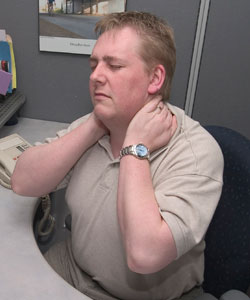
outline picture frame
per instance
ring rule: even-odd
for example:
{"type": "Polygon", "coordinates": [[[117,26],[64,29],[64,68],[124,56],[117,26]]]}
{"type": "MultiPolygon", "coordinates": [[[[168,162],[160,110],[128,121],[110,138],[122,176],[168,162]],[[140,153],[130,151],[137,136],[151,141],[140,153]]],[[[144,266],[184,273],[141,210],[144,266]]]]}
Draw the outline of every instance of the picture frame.
{"type": "Polygon", "coordinates": [[[39,50],[42,51],[57,52],[90,55],[95,44],[96,40],[94,29],[96,22],[106,14],[116,12],[121,12],[126,10],[126,0],[39,0],[39,50]]]}

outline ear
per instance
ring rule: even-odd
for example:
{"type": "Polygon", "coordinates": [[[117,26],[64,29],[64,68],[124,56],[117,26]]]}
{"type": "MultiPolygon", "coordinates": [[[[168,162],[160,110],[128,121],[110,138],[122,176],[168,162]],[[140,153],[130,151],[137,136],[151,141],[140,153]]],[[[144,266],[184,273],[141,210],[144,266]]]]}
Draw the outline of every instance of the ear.
{"type": "Polygon", "coordinates": [[[150,83],[148,87],[148,93],[151,94],[156,94],[161,88],[163,84],[165,79],[166,73],[165,69],[163,65],[159,64],[160,65],[155,66],[151,72],[151,76],[150,83]]]}

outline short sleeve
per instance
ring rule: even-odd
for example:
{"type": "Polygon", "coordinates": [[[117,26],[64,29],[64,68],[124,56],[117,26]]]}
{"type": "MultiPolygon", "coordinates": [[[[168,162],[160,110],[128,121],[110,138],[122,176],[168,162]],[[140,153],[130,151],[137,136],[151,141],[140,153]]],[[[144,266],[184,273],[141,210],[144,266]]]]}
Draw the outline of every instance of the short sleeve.
{"type": "MultiPolygon", "coordinates": [[[[50,143],[60,138],[73,130],[79,126],[88,119],[89,115],[90,114],[88,114],[76,120],[68,126],[68,128],[61,130],[57,132],[55,137],[49,137],[45,139],[44,143],[40,143],[40,142],[35,143],[35,146],[38,146],[43,144],[50,143]]],[[[69,182],[74,168],[73,167],[59,184],[54,191],[66,188],[69,182]]]]}
{"type": "Polygon", "coordinates": [[[203,238],[214,213],[220,197],[222,186],[222,182],[210,178],[206,176],[195,175],[191,174],[184,175],[173,177],[162,183],[156,190],[156,197],[158,202],[161,215],[170,228],[176,244],[178,256],[179,257],[187,252],[201,241],[203,238]]]}
{"type": "Polygon", "coordinates": [[[186,253],[201,242],[211,221],[221,195],[223,183],[223,174],[224,160],[221,150],[219,146],[212,136],[207,133],[199,124],[190,121],[191,126],[180,131],[179,133],[166,150],[162,151],[155,159],[152,163],[152,170],[155,193],[161,215],[168,225],[173,235],[177,249],[178,257],[186,253]]]}

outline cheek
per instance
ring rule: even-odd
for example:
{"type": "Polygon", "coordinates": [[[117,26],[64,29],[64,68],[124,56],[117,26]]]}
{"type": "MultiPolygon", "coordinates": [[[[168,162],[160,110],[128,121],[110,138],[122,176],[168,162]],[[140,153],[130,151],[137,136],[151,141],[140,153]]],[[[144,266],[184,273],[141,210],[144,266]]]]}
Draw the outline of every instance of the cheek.
{"type": "Polygon", "coordinates": [[[122,83],[123,89],[126,89],[127,95],[132,95],[136,97],[136,96],[145,95],[145,93],[147,93],[148,86],[148,82],[147,78],[145,78],[144,74],[139,74],[135,71],[133,75],[128,79],[123,81],[122,83]]]}
{"type": "Polygon", "coordinates": [[[142,107],[147,100],[148,92],[148,87],[144,80],[144,83],[142,78],[142,80],[138,80],[138,78],[136,78],[132,83],[130,87],[128,87],[128,91],[127,94],[131,100],[130,100],[133,104],[135,106],[140,108],[141,107],[142,107]]]}
{"type": "Polygon", "coordinates": [[[124,90],[123,100],[120,106],[121,111],[122,109],[123,114],[127,115],[129,119],[132,119],[137,112],[144,106],[147,100],[147,96],[145,92],[142,92],[142,89],[139,87],[138,89],[136,88],[129,89],[125,91],[124,90]]]}
{"type": "Polygon", "coordinates": [[[93,84],[91,80],[89,80],[89,90],[91,94],[93,90],[93,84]]]}
{"type": "Polygon", "coordinates": [[[94,89],[93,82],[92,84],[90,80],[89,83],[89,94],[92,102],[93,104],[94,93],[94,89]]]}

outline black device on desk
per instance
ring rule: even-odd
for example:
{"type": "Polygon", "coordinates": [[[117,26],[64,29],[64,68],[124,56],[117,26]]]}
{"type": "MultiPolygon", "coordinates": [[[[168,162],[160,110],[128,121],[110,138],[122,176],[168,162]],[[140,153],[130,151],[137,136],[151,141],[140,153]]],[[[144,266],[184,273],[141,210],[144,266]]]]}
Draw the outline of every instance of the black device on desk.
{"type": "Polygon", "coordinates": [[[14,91],[12,94],[8,94],[8,95],[3,98],[5,99],[0,100],[0,128],[6,124],[15,114],[25,102],[26,100],[24,95],[17,91],[14,91]]]}

